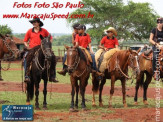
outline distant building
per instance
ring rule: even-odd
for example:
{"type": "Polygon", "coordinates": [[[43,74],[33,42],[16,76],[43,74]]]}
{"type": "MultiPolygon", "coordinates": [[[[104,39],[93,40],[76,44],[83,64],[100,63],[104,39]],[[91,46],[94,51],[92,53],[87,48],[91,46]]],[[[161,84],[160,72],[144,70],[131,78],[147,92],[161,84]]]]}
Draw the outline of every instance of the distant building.
{"type": "Polygon", "coordinates": [[[24,46],[24,44],[23,39],[18,38],[14,36],[12,37],[14,42],[15,42],[17,47],[19,50],[23,50],[24,46]]]}

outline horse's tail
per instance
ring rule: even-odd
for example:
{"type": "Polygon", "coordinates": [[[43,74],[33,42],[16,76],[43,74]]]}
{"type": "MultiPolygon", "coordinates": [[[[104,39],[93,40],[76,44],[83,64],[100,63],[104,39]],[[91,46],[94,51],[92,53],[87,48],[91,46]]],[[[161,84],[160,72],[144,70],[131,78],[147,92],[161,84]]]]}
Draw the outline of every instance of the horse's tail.
{"type": "Polygon", "coordinates": [[[144,81],[144,73],[138,78],[140,78],[139,85],[141,87],[143,87],[144,81]]]}
{"type": "Polygon", "coordinates": [[[29,82],[31,83],[27,83],[27,95],[29,95],[30,100],[32,100],[34,96],[34,82],[29,82]]]}
{"type": "Polygon", "coordinates": [[[92,87],[92,91],[96,93],[98,92],[99,88],[100,79],[99,81],[95,75],[95,73],[92,73],[92,85],[93,83],[92,87]]]}

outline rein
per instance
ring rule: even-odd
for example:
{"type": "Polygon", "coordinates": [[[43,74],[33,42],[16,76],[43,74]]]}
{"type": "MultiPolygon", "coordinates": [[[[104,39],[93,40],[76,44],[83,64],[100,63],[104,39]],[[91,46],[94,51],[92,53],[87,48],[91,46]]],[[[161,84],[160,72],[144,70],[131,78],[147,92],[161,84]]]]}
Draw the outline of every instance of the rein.
{"type": "MultiPolygon", "coordinates": [[[[80,60],[80,56],[76,55],[75,60],[75,61],[72,66],[68,65],[66,66],[70,67],[74,67],[73,68],[72,72],[74,72],[77,68],[79,64],[81,59],[80,60]]],[[[76,76],[79,77],[80,77],[87,71],[88,67],[85,67],[85,68],[82,73],[79,74],[79,76],[76,72],[76,76]]],[[[76,49],[71,49],[72,52],[74,50],[77,51],[76,49]]],[[[69,68],[68,67],[68,69],[69,69],[69,68]]],[[[69,73],[69,70],[68,71],[69,73]]]]}
{"type": "MultiPolygon", "coordinates": [[[[9,60],[9,62],[7,68],[3,68],[1,65],[1,69],[5,71],[6,71],[10,69],[11,59],[15,58],[14,57],[14,52],[18,51],[16,50],[13,51],[10,47],[6,41],[7,36],[6,38],[5,36],[5,39],[2,39],[3,43],[4,45],[5,43],[5,45],[8,50],[8,51],[12,53],[12,56],[11,57],[3,58],[3,60],[9,60]]],[[[1,60],[1,59],[0,58],[0,60],[1,60]]]]}
{"type": "MultiPolygon", "coordinates": [[[[116,57],[116,64],[115,69],[119,70],[122,75],[128,79],[132,79],[133,76],[129,77],[128,75],[124,73],[119,65],[119,61],[117,55],[116,57]]],[[[127,60],[127,63],[129,60],[132,65],[133,63],[131,60],[132,55],[130,54],[127,60]]],[[[130,66],[132,67],[130,68],[136,68],[134,67],[130,66]]]]}

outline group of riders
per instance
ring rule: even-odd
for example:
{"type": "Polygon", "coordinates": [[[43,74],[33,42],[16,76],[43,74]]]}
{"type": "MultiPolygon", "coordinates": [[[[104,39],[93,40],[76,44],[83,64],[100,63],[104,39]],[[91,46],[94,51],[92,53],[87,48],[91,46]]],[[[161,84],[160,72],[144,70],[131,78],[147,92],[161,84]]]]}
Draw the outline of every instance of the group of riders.
{"type": "MultiPolygon", "coordinates": [[[[27,50],[24,62],[25,74],[25,78],[24,82],[30,82],[30,65],[32,61],[32,58],[26,58],[29,57],[33,57],[35,53],[30,50],[41,44],[40,34],[44,36],[42,37],[46,37],[50,34],[49,33],[46,29],[42,28],[43,24],[43,22],[39,19],[41,18],[33,18],[33,19],[29,21],[33,26],[33,28],[29,29],[25,35],[24,42],[24,44],[27,50]]],[[[87,57],[87,64],[90,65],[92,70],[91,71],[96,73],[98,76],[102,76],[102,74],[96,66],[95,56],[91,46],[91,39],[89,34],[85,32],[86,30],[86,26],[78,23],[77,23],[72,26],[73,27],[72,40],[72,45],[81,49],[84,50],[87,57]]],[[[152,61],[153,67],[153,74],[154,78],[156,77],[155,73],[156,69],[156,61],[157,55],[159,52],[155,50],[162,48],[161,43],[162,41],[163,43],[163,18],[158,18],[157,21],[157,27],[153,28],[150,34],[150,38],[149,41],[153,46],[152,45],[153,57],[153,63],[152,61]]],[[[103,31],[107,34],[103,37],[100,42],[99,48],[101,48],[105,51],[109,51],[109,50],[114,48],[118,48],[118,41],[116,37],[117,35],[117,31],[112,27],[110,27],[107,29],[103,31]]],[[[56,80],[56,66],[52,65],[51,66],[51,67],[49,79],[50,82],[58,82],[58,80],[56,80]]],[[[66,64],[66,60],[67,54],[65,53],[63,60],[63,70],[58,72],[60,74],[64,76],[65,76],[68,71],[67,68],[66,64]]],[[[51,65],[56,60],[55,58],[51,58],[51,65]]],[[[51,44],[52,42],[52,35],[50,38],[51,44]]],[[[53,56],[51,57],[54,57],[54,53],[53,56]]]]}

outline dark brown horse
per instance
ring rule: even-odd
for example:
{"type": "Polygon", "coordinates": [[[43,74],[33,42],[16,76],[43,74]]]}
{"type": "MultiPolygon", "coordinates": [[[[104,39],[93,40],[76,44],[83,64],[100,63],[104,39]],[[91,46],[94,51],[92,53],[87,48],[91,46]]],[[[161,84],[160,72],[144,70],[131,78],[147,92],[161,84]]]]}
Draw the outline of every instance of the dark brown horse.
{"type": "MultiPolygon", "coordinates": [[[[35,107],[36,109],[40,109],[39,106],[39,101],[38,103],[39,95],[39,85],[42,78],[44,81],[44,87],[43,92],[44,98],[43,105],[43,109],[47,109],[47,103],[46,99],[47,91],[47,84],[49,75],[50,65],[52,64],[50,64],[53,57],[53,54],[51,50],[50,34],[49,36],[45,38],[41,35],[40,34],[41,41],[41,45],[35,47],[30,50],[29,51],[26,58],[31,58],[33,59],[31,63],[30,77],[31,80],[32,81],[27,83],[27,97],[26,104],[28,105],[30,104],[30,100],[32,100],[34,96],[34,91],[35,93],[35,107]],[[32,52],[34,54],[34,58],[32,54],[32,52]]],[[[55,64],[53,65],[56,65],[56,61],[55,64]]]]}
{"type": "Polygon", "coordinates": [[[95,106],[95,94],[99,89],[99,106],[103,106],[102,99],[102,93],[103,87],[106,81],[106,79],[111,79],[111,88],[110,92],[109,107],[113,106],[112,105],[112,98],[114,91],[114,85],[116,80],[120,80],[122,85],[123,103],[125,108],[126,107],[127,107],[125,96],[126,94],[126,86],[125,88],[126,83],[126,79],[129,78],[127,74],[128,74],[128,66],[129,66],[137,73],[139,72],[137,59],[137,55],[138,55],[136,51],[133,51],[129,49],[130,50],[121,50],[117,52],[112,56],[108,65],[108,69],[106,71],[105,69],[105,74],[101,82],[100,82],[93,73],[92,77],[92,81],[93,87],[92,86],[93,96],[92,105],[95,106]]]}
{"type": "Polygon", "coordinates": [[[0,80],[4,80],[1,78],[1,60],[4,56],[4,54],[9,54],[10,58],[9,56],[9,59],[16,58],[14,59],[18,58],[19,54],[19,51],[15,43],[9,35],[5,35],[5,36],[1,34],[0,35],[0,80]]]}
{"type": "MultiPolygon", "coordinates": [[[[139,86],[143,87],[143,101],[145,105],[148,105],[147,98],[147,90],[150,83],[152,79],[153,74],[152,63],[152,58],[153,54],[151,53],[148,57],[143,54],[145,53],[143,53],[137,58],[140,60],[138,60],[140,68],[140,74],[138,74],[136,80],[135,93],[134,102],[135,100],[135,105],[136,105],[139,103],[137,102],[138,98],[138,92],[139,86]],[[146,74],[146,78],[145,76],[146,74]],[[144,79],[145,78],[147,79],[144,79]]],[[[159,57],[160,61],[160,78],[163,78],[163,67],[162,69],[163,63],[163,49],[161,49],[160,56],[159,55],[160,59],[159,57]]]]}
{"type": "Polygon", "coordinates": [[[82,101],[81,105],[83,110],[86,108],[85,101],[85,90],[88,83],[88,81],[90,74],[91,70],[90,69],[87,65],[86,59],[83,52],[82,53],[81,49],[75,47],[71,47],[65,46],[65,47],[67,50],[67,61],[68,71],[70,75],[70,78],[72,89],[71,93],[72,97],[71,102],[70,111],[74,111],[74,107],[77,108],[78,108],[78,97],[79,87],[80,89],[80,93],[82,97],[82,101]],[[74,106],[74,101],[75,91],[76,93],[76,99],[75,104],[74,106]],[[80,81],[78,86],[78,80],[80,81]]]}

